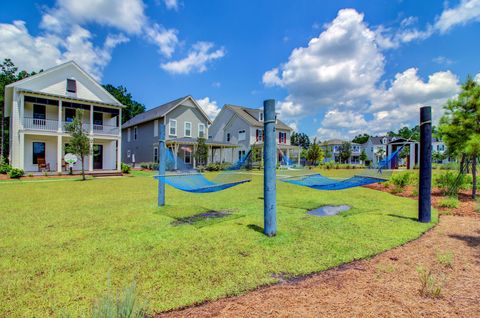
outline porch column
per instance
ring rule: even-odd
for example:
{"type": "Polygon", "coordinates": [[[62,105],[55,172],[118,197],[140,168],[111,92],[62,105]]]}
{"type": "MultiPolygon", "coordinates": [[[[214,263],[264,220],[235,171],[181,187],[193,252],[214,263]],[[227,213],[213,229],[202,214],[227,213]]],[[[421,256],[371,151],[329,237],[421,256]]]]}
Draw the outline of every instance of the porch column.
{"type": "Polygon", "coordinates": [[[223,147],[220,147],[220,163],[224,162],[223,161],[223,147]]]}
{"type": "Polygon", "coordinates": [[[415,163],[415,143],[410,143],[409,146],[409,165],[408,169],[414,169],[415,163]]]}
{"type": "MultiPolygon", "coordinates": [[[[62,120],[62,110],[63,112],[62,105],[62,100],[59,100],[58,117],[58,132],[61,133],[63,129],[62,120]]],[[[61,171],[62,170],[58,171],[61,172],[61,171]]]]}
{"type": "Polygon", "coordinates": [[[25,149],[24,134],[25,133],[21,132],[19,134],[19,145],[20,149],[19,154],[20,152],[19,164],[18,168],[25,170],[25,154],[24,156],[25,149]]]}
{"type": "Polygon", "coordinates": [[[90,123],[90,135],[93,135],[93,109],[94,109],[93,105],[90,105],[90,117],[89,115],[90,123]]]}
{"type": "Polygon", "coordinates": [[[231,163],[234,163],[235,162],[234,157],[234,149],[236,149],[232,147],[231,150],[231,163]]]}
{"type": "Polygon", "coordinates": [[[58,136],[57,137],[57,171],[58,173],[62,173],[62,157],[63,151],[62,140],[62,136],[60,135],[58,136]]]}
{"type": "Polygon", "coordinates": [[[88,171],[93,172],[93,142],[94,142],[93,138],[90,138],[90,150],[88,158],[89,159],[88,166],[88,171]]]}
{"type": "MultiPolygon", "coordinates": [[[[122,122],[122,110],[120,107],[119,112],[118,125],[119,132],[118,134],[120,138],[122,134],[121,128],[122,122]]],[[[119,140],[119,144],[121,143],[119,140]]]]}
{"type": "MultiPolygon", "coordinates": [[[[392,146],[390,143],[387,147],[386,157],[384,158],[388,158],[388,157],[392,152],[392,146]]],[[[390,160],[389,162],[388,160],[388,167],[386,168],[391,169],[393,168],[392,165],[392,161],[394,160],[390,160]]]]}
{"type": "Polygon", "coordinates": [[[174,169],[177,170],[178,154],[178,150],[179,146],[178,144],[174,144],[174,169]]]}
{"type": "Polygon", "coordinates": [[[195,155],[197,151],[197,145],[194,144],[193,147],[193,169],[196,169],[196,155],[195,155]]]}
{"type": "Polygon", "coordinates": [[[24,116],[25,110],[24,95],[22,92],[20,95],[20,106],[19,110],[20,120],[20,127],[23,131],[24,127],[24,116]]]}
{"type": "Polygon", "coordinates": [[[121,171],[121,140],[117,140],[116,143],[117,141],[117,170],[120,171],[121,171]]]}

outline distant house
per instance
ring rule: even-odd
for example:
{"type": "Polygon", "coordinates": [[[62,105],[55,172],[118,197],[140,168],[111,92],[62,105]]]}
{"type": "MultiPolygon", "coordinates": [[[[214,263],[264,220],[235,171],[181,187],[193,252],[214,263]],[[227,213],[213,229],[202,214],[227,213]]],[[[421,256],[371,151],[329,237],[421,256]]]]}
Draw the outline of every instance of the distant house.
{"type": "Polygon", "coordinates": [[[366,143],[362,144],[362,148],[364,149],[370,163],[375,166],[378,162],[380,160],[384,158],[386,154],[387,150],[387,146],[390,141],[392,141],[392,137],[386,136],[370,136],[366,143]]]}
{"type": "MultiPolygon", "coordinates": [[[[166,127],[166,145],[171,151],[175,159],[176,166],[180,160],[183,167],[188,167],[195,168],[197,163],[194,155],[198,144],[198,138],[208,138],[209,128],[211,121],[192,96],[184,96],[149,110],[136,116],[123,124],[122,130],[123,144],[123,148],[122,158],[124,163],[131,164],[146,162],[159,162],[159,125],[163,123],[166,127]]],[[[206,141],[209,151],[209,157],[208,162],[211,162],[216,150],[222,150],[235,147],[226,143],[218,142],[206,141]]]]}
{"type": "MultiPolygon", "coordinates": [[[[340,150],[342,145],[346,140],[335,139],[331,139],[321,143],[321,148],[325,151],[330,155],[325,157],[324,162],[330,162],[341,163],[340,154],[340,150]]],[[[360,156],[362,148],[360,144],[351,142],[351,154],[349,158],[346,163],[351,164],[360,164],[360,156]]]]}
{"type": "MultiPolygon", "coordinates": [[[[248,150],[254,147],[259,149],[259,156],[262,156],[262,152],[264,139],[264,117],[263,110],[227,104],[222,109],[215,119],[209,131],[209,138],[215,142],[228,143],[226,144],[237,146],[236,152],[227,153],[227,157],[223,159],[233,163],[246,154],[248,150]]],[[[299,146],[291,146],[290,139],[293,129],[277,118],[276,125],[276,137],[278,153],[278,161],[282,161],[285,157],[290,159],[294,158],[297,163],[299,159],[299,146]]]]}
{"type": "Polygon", "coordinates": [[[89,172],[107,170],[120,170],[121,148],[121,111],[124,106],[101,86],[97,81],[74,62],[70,61],[8,85],[5,88],[5,116],[9,117],[10,133],[10,161],[13,167],[19,168],[29,172],[43,172],[54,171],[60,174],[70,168],[77,170],[81,169],[80,161],[69,167],[64,160],[66,146],[71,138],[65,128],[66,123],[72,122],[78,110],[83,111],[82,123],[92,145],[93,151],[86,157],[84,166],[89,172]]]}

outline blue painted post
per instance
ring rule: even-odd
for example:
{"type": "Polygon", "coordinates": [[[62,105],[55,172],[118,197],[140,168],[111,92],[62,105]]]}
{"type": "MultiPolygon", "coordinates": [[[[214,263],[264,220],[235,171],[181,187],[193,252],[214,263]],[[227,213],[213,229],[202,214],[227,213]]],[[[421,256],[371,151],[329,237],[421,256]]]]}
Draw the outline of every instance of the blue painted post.
{"type": "Polygon", "coordinates": [[[424,223],[429,223],[431,220],[431,191],[432,169],[432,147],[431,106],[425,106],[420,108],[420,157],[419,188],[418,217],[418,221],[424,223]]]}
{"type": "Polygon", "coordinates": [[[158,171],[159,175],[158,190],[158,206],[160,207],[165,205],[165,182],[166,160],[166,151],[165,142],[166,130],[164,124],[159,124],[159,160],[158,171]]]}
{"type": "Polygon", "coordinates": [[[277,231],[276,216],[276,130],[275,125],[276,121],[275,104],[275,100],[272,99],[264,101],[264,132],[265,136],[264,145],[264,234],[268,236],[275,236],[277,231]]]}

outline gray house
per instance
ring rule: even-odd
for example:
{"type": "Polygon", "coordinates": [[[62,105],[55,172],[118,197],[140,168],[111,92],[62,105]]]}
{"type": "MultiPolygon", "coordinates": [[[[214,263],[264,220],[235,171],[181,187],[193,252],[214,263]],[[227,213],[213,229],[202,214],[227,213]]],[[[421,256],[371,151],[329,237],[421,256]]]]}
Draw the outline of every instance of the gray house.
{"type": "MultiPolygon", "coordinates": [[[[226,157],[222,158],[225,161],[234,162],[246,154],[248,150],[254,147],[259,149],[259,155],[262,156],[264,136],[263,125],[263,110],[231,105],[226,104],[222,109],[215,119],[209,130],[209,140],[216,142],[234,145],[238,147],[235,151],[227,152],[226,157]]],[[[300,152],[299,147],[290,145],[290,137],[293,129],[277,118],[276,129],[276,135],[278,154],[278,161],[282,161],[283,157],[289,158],[293,158],[298,161],[300,152]]]]}
{"type": "MultiPolygon", "coordinates": [[[[166,145],[172,152],[177,163],[181,160],[184,166],[195,168],[196,162],[194,154],[196,150],[198,137],[207,139],[211,121],[195,100],[190,96],[185,96],[149,110],[134,117],[122,125],[122,161],[128,164],[137,164],[143,162],[159,162],[159,125],[163,123],[166,127],[166,145]]],[[[207,145],[209,149],[209,157],[208,161],[211,162],[216,150],[220,150],[221,154],[224,149],[234,147],[226,143],[207,141],[207,145]]]]}
{"type": "MultiPolygon", "coordinates": [[[[328,149],[329,156],[324,158],[324,162],[332,162],[339,163],[341,162],[340,155],[340,150],[342,145],[346,140],[335,139],[331,139],[326,141],[321,144],[321,148],[325,151],[327,147],[328,149]]],[[[351,142],[351,154],[348,160],[347,164],[360,164],[360,156],[362,148],[360,144],[351,142]]]]}
{"type": "Polygon", "coordinates": [[[375,166],[379,160],[383,159],[386,155],[387,151],[387,145],[392,141],[392,137],[384,136],[370,136],[366,143],[362,144],[362,146],[366,153],[368,158],[368,160],[371,164],[375,166]]]}

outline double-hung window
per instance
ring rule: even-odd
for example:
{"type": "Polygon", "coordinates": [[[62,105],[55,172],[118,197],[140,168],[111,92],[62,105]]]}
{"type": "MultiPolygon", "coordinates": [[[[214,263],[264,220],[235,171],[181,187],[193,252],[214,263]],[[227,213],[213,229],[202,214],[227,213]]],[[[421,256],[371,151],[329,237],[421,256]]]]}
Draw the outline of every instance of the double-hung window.
{"type": "Polygon", "coordinates": [[[158,147],[154,147],[153,150],[153,162],[158,163],[159,161],[159,156],[158,147]]]}
{"type": "Polygon", "coordinates": [[[263,129],[256,129],[256,140],[257,142],[262,141],[264,141],[264,134],[263,129]]]}
{"type": "Polygon", "coordinates": [[[133,139],[136,140],[137,140],[138,134],[138,129],[136,125],[134,128],[134,132],[133,136],[134,134],[133,139]]]}
{"type": "Polygon", "coordinates": [[[226,141],[229,142],[230,142],[231,135],[229,134],[231,133],[227,133],[226,137],[226,141]]]}
{"type": "Polygon", "coordinates": [[[205,124],[201,123],[199,123],[198,126],[198,137],[201,138],[205,138],[205,124]]]}
{"type": "Polygon", "coordinates": [[[190,122],[185,122],[184,125],[184,137],[191,137],[192,135],[192,123],[190,122]]]}
{"type": "Polygon", "coordinates": [[[244,130],[239,130],[238,133],[238,141],[242,141],[246,140],[246,131],[244,130]]]}
{"type": "Polygon", "coordinates": [[[169,122],[169,135],[172,136],[177,136],[177,121],[174,119],[170,119],[169,122]]]}

